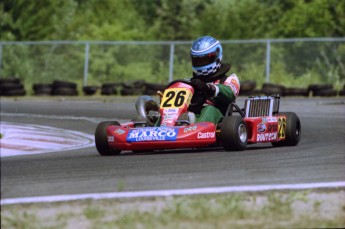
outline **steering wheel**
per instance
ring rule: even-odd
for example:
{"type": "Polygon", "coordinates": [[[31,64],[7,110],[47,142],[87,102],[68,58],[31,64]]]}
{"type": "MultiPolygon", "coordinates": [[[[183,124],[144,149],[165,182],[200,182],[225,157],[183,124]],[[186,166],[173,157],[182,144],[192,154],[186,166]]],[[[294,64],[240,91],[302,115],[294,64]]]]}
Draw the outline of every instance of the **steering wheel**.
{"type": "Polygon", "coordinates": [[[208,97],[205,92],[202,91],[198,88],[193,87],[193,85],[191,83],[189,80],[175,80],[171,82],[166,86],[166,89],[170,87],[172,85],[179,82],[187,84],[191,86],[194,88],[194,92],[193,96],[189,105],[189,109],[190,107],[191,109],[199,107],[205,103],[208,97]]]}

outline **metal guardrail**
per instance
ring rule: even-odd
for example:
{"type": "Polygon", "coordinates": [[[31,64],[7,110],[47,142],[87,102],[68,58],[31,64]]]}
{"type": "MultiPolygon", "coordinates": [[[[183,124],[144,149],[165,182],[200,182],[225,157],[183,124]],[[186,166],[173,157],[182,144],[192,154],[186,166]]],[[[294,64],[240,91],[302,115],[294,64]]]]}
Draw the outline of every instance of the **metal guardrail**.
{"type": "MultiPolygon", "coordinates": [[[[31,46],[54,45],[81,45],[85,46],[84,51],[83,84],[88,85],[88,78],[90,62],[90,46],[108,45],[113,46],[127,45],[134,46],[170,46],[169,57],[169,64],[168,80],[172,81],[174,77],[174,60],[177,54],[176,47],[184,45],[191,45],[192,41],[23,41],[19,42],[15,41],[0,41],[0,77],[6,77],[3,71],[3,63],[4,58],[7,54],[3,51],[4,47],[13,46],[31,46]]],[[[272,45],[288,43],[292,44],[295,43],[309,43],[313,42],[322,43],[340,43],[341,45],[345,45],[345,37],[341,38],[302,38],[280,39],[264,39],[242,40],[221,40],[222,46],[241,44],[245,45],[254,44],[265,44],[265,81],[270,82],[271,65],[272,55],[272,45]]],[[[345,62],[345,54],[340,52],[340,56],[338,59],[345,62]]],[[[343,65],[339,67],[344,69],[339,70],[345,75],[345,69],[343,65]]]]}

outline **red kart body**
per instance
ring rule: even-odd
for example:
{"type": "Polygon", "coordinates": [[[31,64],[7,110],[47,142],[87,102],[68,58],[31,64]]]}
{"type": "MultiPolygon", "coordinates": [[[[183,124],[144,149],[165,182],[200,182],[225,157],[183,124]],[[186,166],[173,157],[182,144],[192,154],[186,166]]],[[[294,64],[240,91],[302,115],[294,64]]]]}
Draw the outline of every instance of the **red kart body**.
{"type": "Polygon", "coordinates": [[[215,143],[216,139],[215,124],[203,122],[187,126],[169,127],[152,127],[130,128],[130,125],[122,125],[121,127],[111,126],[107,128],[109,146],[115,148],[122,150],[149,150],[160,149],[195,148],[206,147],[215,143]]]}
{"type": "Polygon", "coordinates": [[[278,123],[278,119],[286,119],[285,115],[279,117],[266,117],[248,118],[244,118],[245,123],[246,122],[248,133],[248,143],[260,143],[277,141],[285,139],[285,135],[279,134],[278,130],[280,129],[282,132],[282,127],[279,128],[280,125],[278,123]]]}
{"type": "MultiPolygon", "coordinates": [[[[118,154],[122,151],[126,150],[139,151],[145,151],[169,149],[194,148],[201,148],[211,146],[223,146],[225,150],[244,150],[247,144],[271,142],[273,146],[281,146],[296,145],[300,139],[301,127],[300,122],[296,114],[291,112],[283,113],[279,113],[279,96],[250,97],[245,102],[245,106],[242,110],[234,103],[229,104],[228,109],[221,123],[216,124],[209,122],[203,122],[190,124],[188,120],[180,120],[181,115],[187,112],[189,107],[199,105],[206,101],[193,102],[193,96],[195,89],[186,81],[173,81],[165,90],[160,102],[159,110],[156,114],[157,118],[152,122],[147,113],[146,103],[141,103],[142,112],[140,112],[137,107],[138,113],[145,119],[140,121],[132,121],[127,123],[121,124],[117,122],[103,122],[98,125],[95,135],[96,145],[98,152],[102,155],[109,155],[118,154]],[[241,115],[232,116],[233,112],[237,112],[241,115]]],[[[145,102],[149,101],[146,97],[145,102]]]]}
{"type": "Polygon", "coordinates": [[[111,126],[107,128],[109,146],[122,150],[146,150],[163,149],[186,148],[193,148],[206,147],[215,143],[216,141],[216,125],[208,122],[198,123],[186,126],[175,126],[178,118],[182,113],[187,112],[194,90],[192,86],[181,82],[174,83],[164,93],[159,111],[161,119],[159,127],[135,127],[136,123],[132,122],[118,126],[111,126]]]}

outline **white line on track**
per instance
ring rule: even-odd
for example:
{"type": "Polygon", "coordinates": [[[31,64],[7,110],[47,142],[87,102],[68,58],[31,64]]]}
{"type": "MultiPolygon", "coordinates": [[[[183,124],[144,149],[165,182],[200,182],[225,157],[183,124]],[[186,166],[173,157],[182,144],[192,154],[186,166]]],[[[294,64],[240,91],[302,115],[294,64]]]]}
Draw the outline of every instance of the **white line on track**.
{"type": "Polygon", "coordinates": [[[345,181],[341,181],[339,182],[311,183],[291,184],[280,184],[244,186],[217,187],[203,188],[191,189],[169,190],[138,191],[134,192],[123,192],[101,193],[78,194],[70,195],[41,196],[35,197],[12,198],[6,199],[1,199],[1,205],[19,204],[32,203],[44,203],[53,202],[70,201],[90,199],[109,199],[128,198],[151,197],[161,197],[170,196],[187,195],[210,194],[230,193],[235,192],[256,192],[260,191],[283,190],[299,190],[303,189],[326,188],[345,188],[345,181]]]}

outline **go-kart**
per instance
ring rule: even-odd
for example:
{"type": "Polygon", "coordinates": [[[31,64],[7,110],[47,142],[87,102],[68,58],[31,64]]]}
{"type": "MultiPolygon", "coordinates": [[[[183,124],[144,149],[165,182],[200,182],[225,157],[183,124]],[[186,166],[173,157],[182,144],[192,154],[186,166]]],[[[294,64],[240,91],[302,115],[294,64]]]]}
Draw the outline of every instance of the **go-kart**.
{"type": "Polygon", "coordinates": [[[246,149],[247,144],[271,142],[272,146],[292,146],[297,145],[301,137],[301,124],[297,115],[292,112],[279,112],[280,95],[249,97],[245,100],[245,105],[242,110],[235,102],[229,104],[223,118],[219,123],[215,124],[211,122],[201,122],[195,123],[195,118],[190,111],[206,102],[207,96],[199,89],[193,87],[190,81],[186,80],[176,80],[169,84],[161,95],[160,101],[160,105],[150,96],[140,96],[135,104],[139,119],[122,124],[116,121],[105,121],[98,124],[95,133],[95,141],[96,147],[100,155],[117,155],[124,151],[144,152],[157,150],[191,148],[201,148],[215,146],[220,146],[229,151],[241,151],[246,149]]]}

